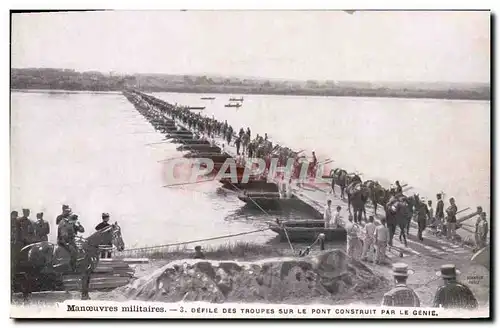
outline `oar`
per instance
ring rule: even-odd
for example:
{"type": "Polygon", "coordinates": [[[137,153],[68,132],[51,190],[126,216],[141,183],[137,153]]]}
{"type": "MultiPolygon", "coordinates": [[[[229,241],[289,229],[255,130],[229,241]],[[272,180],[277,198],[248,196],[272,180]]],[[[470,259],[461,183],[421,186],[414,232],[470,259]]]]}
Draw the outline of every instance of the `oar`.
{"type": "Polygon", "coordinates": [[[456,213],[456,215],[465,211],[469,210],[471,208],[469,207],[466,208],[461,210],[456,213]]]}
{"type": "Polygon", "coordinates": [[[168,140],[164,141],[151,143],[146,144],[146,146],[154,145],[159,144],[169,143],[172,141],[167,141],[168,140]]]}

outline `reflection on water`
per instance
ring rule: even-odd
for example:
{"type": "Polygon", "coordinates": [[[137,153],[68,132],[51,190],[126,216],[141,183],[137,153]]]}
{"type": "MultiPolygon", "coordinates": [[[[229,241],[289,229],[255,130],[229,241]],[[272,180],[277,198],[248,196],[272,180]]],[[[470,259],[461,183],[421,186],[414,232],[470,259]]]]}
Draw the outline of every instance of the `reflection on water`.
{"type": "MultiPolygon", "coordinates": [[[[301,206],[271,211],[267,214],[239,200],[234,192],[222,191],[217,181],[165,188],[165,165],[161,160],[181,156],[173,144],[149,144],[159,142],[165,137],[156,132],[122,95],[82,93],[62,94],[34,93],[12,93],[12,123],[11,196],[13,209],[32,208],[32,219],[36,212],[43,211],[52,228],[50,239],[55,240],[56,231],[54,222],[62,204],[69,204],[80,217],[88,235],[99,221],[102,212],[110,212],[113,220],[120,221],[128,249],[132,247],[172,243],[244,232],[262,228],[266,221],[280,217],[309,218],[314,214],[301,206]]],[[[253,134],[268,132],[271,137],[297,149],[315,149],[319,156],[334,158],[339,166],[361,170],[367,176],[395,177],[412,183],[416,190],[431,193],[442,189],[455,196],[459,204],[488,207],[489,195],[489,103],[385,99],[372,99],[260,96],[245,96],[244,106],[237,111],[223,106],[230,96],[216,95],[217,99],[202,104],[208,108],[204,113],[226,119],[237,128],[250,125],[253,134]],[[388,121],[388,117],[396,117],[396,125],[388,121]],[[467,133],[449,133],[452,126],[454,131],[467,131],[467,133]]],[[[267,231],[209,243],[213,244],[243,241],[266,243],[277,239],[275,233],[267,231]]],[[[195,106],[201,104],[200,95],[178,94],[160,94],[163,99],[195,106]]]]}

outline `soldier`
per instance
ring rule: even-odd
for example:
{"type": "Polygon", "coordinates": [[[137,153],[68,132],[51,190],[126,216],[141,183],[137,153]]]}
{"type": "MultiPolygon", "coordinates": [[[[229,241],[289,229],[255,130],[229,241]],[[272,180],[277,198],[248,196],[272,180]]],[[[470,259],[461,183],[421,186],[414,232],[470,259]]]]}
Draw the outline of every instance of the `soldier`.
{"type": "Polygon", "coordinates": [[[375,243],[375,231],[376,227],[374,223],[374,218],[373,216],[369,216],[369,218],[368,222],[365,226],[365,236],[363,246],[362,260],[367,262],[368,252],[371,250],[375,243]]]}
{"type": "Polygon", "coordinates": [[[447,239],[452,239],[455,237],[456,225],[457,220],[456,219],[456,214],[458,210],[458,209],[455,203],[455,199],[453,197],[449,199],[450,205],[446,210],[447,216],[447,239]]]}
{"type": "Polygon", "coordinates": [[[399,181],[395,181],[395,190],[397,194],[402,194],[403,192],[402,186],[401,186],[399,181]]]}
{"type": "Polygon", "coordinates": [[[326,229],[329,228],[332,220],[332,211],[331,207],[332,201],[329,199],[328,198],[327,205],[324,210],[323,216],[324,222],[324,226],[326,229]]]}
{"type": "Polygon", "coordinates": [[[436,272],[436,275],[442,277],[444,281],[444,285],[438,288],[435,295],[433,305],[434,307],[453,308],[461,308],[474,309],[478,307],[478,302],[470,289],[463,284],[457,281],[457,273],[460,273],[453,264],[445,264],[447,265],[442,265],[440,271],[436,272]]]}
{"type": "Polygon", "coordinates": [[[376,227],[375,232],[375,238],[376,252],[376,264],[384,264],[386,257],[386,250],[390,237],[389,229],[386,226],[386,221],[383,217],[380,221],[381,224],[376,227]]]}
{"type": "Polygon", "coordinates": [[[68,205],[62,205],[62,214],[58,215],[56,218],[56,225],[59,225],[60,221],[64,218],[67,219],[71,213],[71,209],[70,208],[68,205]]]}
{"type": "Polygon", "coordinates": [[[33,222],[29,219],[30,211],[29,209],[22,209],[23,216],[18,219],[17,224],[17,241],[20,248],[24,247],[34,242],[34,231],[33,222]]]}
{"type": "Polygon", "coordinates": [[[75,238],[78,232],[84,232],[84,228],[78,223],[78,216],[75,214],[71,214],[68,219],[64,218],[62,219],[58,227],[58,244],[68,250],[70,254],[70,266],[72,271],[76,271],[76,265],[77,261],[78,251],[75,240],[75,238]]]}
{"type": "MultiPolygon", "coordinates": [[[[102,213],[102,222],[99,223],[95,228],[96,231],[99,231],[111,225],[109,223],[110,217],[109,213],[102,213]]],[[[104,250],[102,251],[101,252],[101,258],[111,258],[111,252],[109,251],[104,250]]],[[[112,246],[112,244],[111,239],[107,245],[104,246],[112,246]]]]}
{"type": "Polygon", "coordinates": [[[475,238],[476,246],[474,250],[477,251],[485,247],[487,242],[488,227],[488,223],[486,219],[486,214],[485,212],[481,212],[478,222],[476,222],[475,238]]]}
{"type": "Polygon", "coordinates": [[[382,302],[382,306],[405,307],[420,307],[420,301],[418,296],[412,289],[408,287],[406,283],[409,275],[414,273],[413,270],[409,270],[407,264],[403,263],[394,263],[393,266],[392,273],[394,277],[395,281],[395,287],[384,295],[382,302]]]}
{"type": "Polygon", "coordinates": [[[357,223],[353,223],[353,216],[350,214],[348,217],[348,221],[345,227],[347,234],[347,255],[352,258],[356,257],[355,256],[354,252],[356,247],[359,243],[358,235],[359,229],[359,227],[357,223]]]}
{"type": "Polygon", "coordinates": [[[425,200],[423,199],[419,200],[416,207],[417,215],[418,230],[417,237],[420,241],[423,241],[423,237],[422,234],[425,229],[427,224],[427,220],[429,219],[430,215],[428,208],[425,204],[425,200]]]}
{"type": "Polygon", "coordinates": [[[442,195],[441,194],[437,194],[437,203],[435,215],[436,222],[438,229],[438,230],[442,230],[443,226],[444,216],[444,203],[442,199],[442,195]]]}
{"type": "Polygon", "coordinates": [[[35,238],[37,242],[46,241],[48,241],[48,235],[50,232],[50,227],[48,222],[43,219],[43,212],[39,212],[41,213],[37,213],[36,218],[37,216],[37,220],[34,224],[34,226],[35,238]]]}
{"type": "Polygon", "coordinates": [[[16,244],[18,235],[18,212],[16,211],[12,211],[11,214],[11,244],[14,245],[16,244]]]}

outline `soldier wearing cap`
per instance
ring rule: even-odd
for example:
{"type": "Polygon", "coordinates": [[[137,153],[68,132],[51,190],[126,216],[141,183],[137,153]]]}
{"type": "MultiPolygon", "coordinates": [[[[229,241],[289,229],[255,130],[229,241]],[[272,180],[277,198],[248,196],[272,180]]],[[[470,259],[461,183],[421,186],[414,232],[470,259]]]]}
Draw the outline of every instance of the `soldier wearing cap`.
{"type": "Polygon", "coordinates": [[[460,273],[453,264],[441,265],[440,271],[436,272],[436,275],[442,277],[444,281],[444,285],[438,288],[435,295],[433,305],[434,307],[453,308],[461,308],[474,309],[478,307],[478,302],[470,289],[465,285],[457,281],[457,273],[460,273]]]}
{"type": "MultiPolygon", "coordinates": [[[[99,223],[95,228],[96,231],[98,231],[110,226],[109,221],[110,217],[109,213],[102,213],[102,222],[99,223]]],[[[101,253],[101,258],[111,258],[111,252],[106,250],[102,250],[101,253]]],[[[108,244],[104,245],[107,246],[112,246],[112,244],[111,239],[108,244]]]]}
{"type": "Polygon", "coordinates": [[[393,263],[392,273],[395,279],[396,284],[394,288],[385,294],[384,294],[382,302],[382,306],[403,307],[420,307],[420,301],[418,296],[412,289],[407,286],[406,282],[410,274],[414,274],[413,270],[408,269],[408,265],[404,263],[393,263]]]}
{"type": "Polygon", "coordinates": [[[485,212],[481,212],[480,216],[477,221],[475,227],[475,240],[476,244],[475,251],[479,250],[485,247],[487,243],[488,227],[488,223],[486,219],[486,214],[485,212]]]}
{"type": "Polygon", "coordinates": [[[416,208],[417,214],[418,231],[417,236],[417,238],[421,241],[423,241],[423,232],[425,229],[427,225],[427,220],[429,219],[430,215],[429,210],[426,204],[425,203],[425,199],[423,198],[418,201],[416,208]]]}
{"type": "Polygon", "coordinates": [[[58,236],[57,240],[59,245],[65,248],[70,254],[70,265],[72,270],[76,272],[76,265],[77,261],[78,251],[75,240],[77,233],[79,232],[84,233],[84,228],[78,223],[78,215],[72,214],[67,218],[62,218],[58,227],[58,236]]]}
{"type": "Polygon", "coordinates": [[[62,219],[67,219],[71,213],[71,210],[69,206],[65,204],[63,205],[62,206],[62,213],[56,217],[56,226],[57,224],[58,226],[62,219]]]}
{"type": "Polygon", "coordinates": [[[34,242],[34,229],[33,222],[29,218],[30,210],[25,208],[26,209],[22,209],[23,215],[22,217],[18,218],[17,225],[17,240],[19,244],[19,249],[28,245],[34,242]]]}
{"type": "Polygon", "coordinates": [[[43,219],[43,212],[41,212],[36,214],[37,221],[33,223],[34,227],[35,237],[36,241],[48,241],[48,236],[50,232],[50,227],[48,222],[43,219]]]}

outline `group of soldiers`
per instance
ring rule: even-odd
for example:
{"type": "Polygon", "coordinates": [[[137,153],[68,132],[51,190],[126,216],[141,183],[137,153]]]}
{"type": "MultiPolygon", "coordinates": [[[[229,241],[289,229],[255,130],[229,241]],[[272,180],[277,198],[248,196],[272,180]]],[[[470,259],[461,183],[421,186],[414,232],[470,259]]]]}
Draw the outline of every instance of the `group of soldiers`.
{"type": "MultiPolygon", "coordinates": [[[[443,279],[443,284],[436,291],[433,302],[433,307],[438,307],[452,309],[475,309],[479,306],[477,300],[469,287],[457,280],[457,271],[455,265],[451,264],[441,265],[440,271],[435,274],[443,279]]],[[[407,285],[407,281],[410,275],[414,273],[405,263],[395,263],[392,268],[392,272],[395,282],[395,287],[384,295],[382,301],[382,306],[395,307],[420,307],[420,300],[416,292],[407,285]]]]}
{"type": "Polygon", "coordinates": [[[282,147],[274,144],[268,137],[266,132],[263,137],[258,134],[252,140],[252,134],[250,128],[242,128],[236,133],[234,128],[227,121],[222,122],[212,118],[191,111],[187,108],[165,103],[155,103],[151,106],[147,101],[143,104],[154,112],[156,120],[161,120],[164,112],[174,119],[178,119],[192,129],[196,131],[201,135],[200,139],[209,140],[213,141],[215,136],[222,137],[230,145],[231,143],[235,145],[238,156],[253,158],[261,158],[266,161],[267,169],[269,169],[271,158],[277,158],[280,166],[285,165],[290,157],[294,159],[293,176],[298,178],[302,164],[306,162],[309,163],[308,174],[312,176],[318,160],[313,152],[310,164],[305,155],[301,155],[302,151],[296,153],[287,147],[282,147]]]}
{"type": "MultiPolygon", "coordinates": [[[[373,262],[377,264],[386,264],[386,251],[388,246],[392,246],[392,241],[394,234],[395,227],[387,226],[387,218],[382,218],[379,225],[375,225],[375,220],[373,216],[369,216],[366,223],[362,228],[357,222],[353,222],[353,215],[348,215],[348,221],[344,224],[341,218],[341,206],[337,206],[335,214],[333,214],[331,206],[332,201],[329,199],[323,213],[323,218],[325,222],[325,228],[345,227],[347,235],[347,252],[349,256],[355,257],[355,250],[361,245],[359,238],[363,238],[363,249],[361,255],[361,260],[367,261],[373,247],[375,251],[373,262]]],[[[416,197],[417,201],[414,214],[418,223],[418,230],[417,237],[423,242],[422,234],[425,228],[429,225],[438,231],[445,231],[445,235],[449,238],[453,238],[455,233],[457,218],[456,219],[457,207],[454,198],[450,198],[450,205],[445,211],[441,193],[437,195],[438,203],[436,212],[435,214],[430,199],[425,205],[425,200],[416,197]]],[[[481,207],[478,207],[479,216],[475,225],[475,241],[476,245],[475,250],[479,250],[487,245],[488,225],[486,214],[481,207]]],[[[409,223],[405,230],[400,233],[409,233],[409,223]]],[[[391,200],[389,200],[389,206],[394,200],[395,196],[391,196],[391,200]]],[[[398,190],[394,189],[394,195],[398,195],[398,190]]],[[[401,187],[399,192],[403,192],[401,187]]]]}
{"type": "MultiPolygon", "coordinates": [[[[37,220],[33,221],[29,218],[30,214],[30,209],[23,209],[23,217],[18,217],[18,211],[11,211],[11,235],[12,257],[14,261],[17,253],[24,247],[31,244],[44,241],[48,241],[48,236],[50,232],[50,226],[49,222],[43,219],[43,212],[36,214],[37,220]]],[[[73,212],[69,205],[62,205],[62,213],[56,217],[57,233],[57,244],[65,249],[70,253],[71,259],[70,264],[72,269],[76,271],[76,265],[78,249],[76,240],[79,232],[84,234],[85,230],[78,219],[78,215],[73,212]]],[[[106,213],[102,213],[102,221],[94,228],[99,231],[109,225],[110,214],[106,213]]],[[[105,252],[100,256],[105,257],[110,257],[110,252],[105,252]]]]}

